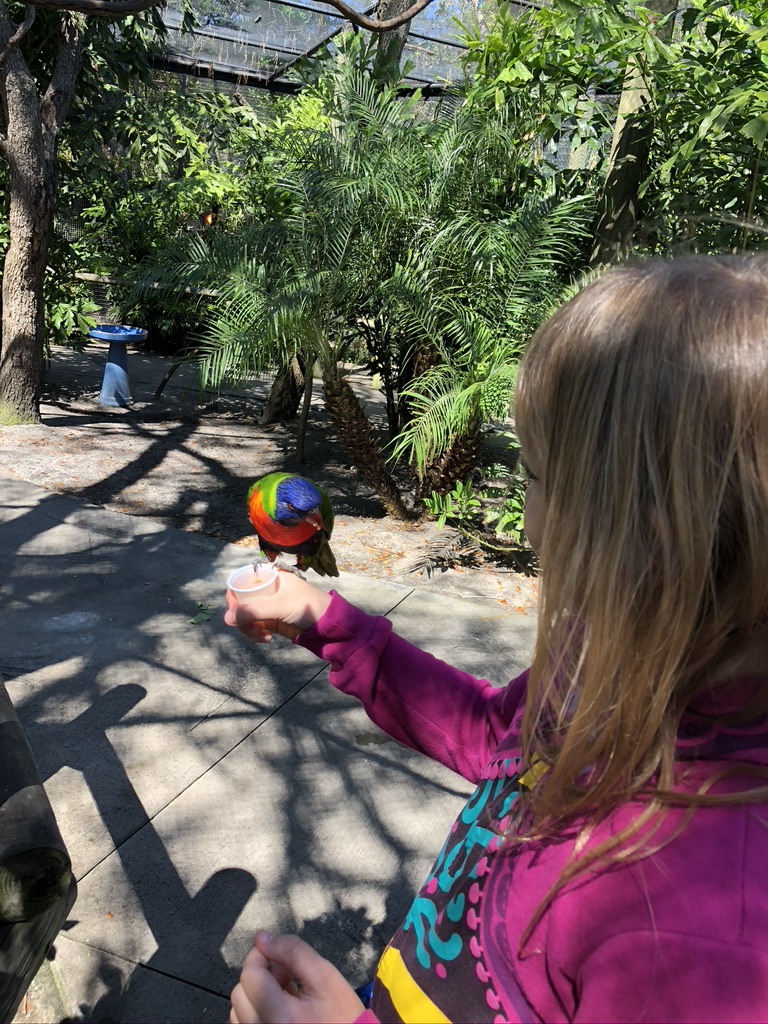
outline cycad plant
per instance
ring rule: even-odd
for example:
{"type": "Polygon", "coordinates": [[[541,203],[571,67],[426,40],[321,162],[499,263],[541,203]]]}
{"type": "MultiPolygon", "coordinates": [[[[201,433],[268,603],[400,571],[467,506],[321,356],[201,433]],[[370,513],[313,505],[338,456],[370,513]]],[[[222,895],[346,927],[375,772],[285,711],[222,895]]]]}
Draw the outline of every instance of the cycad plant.
{"type": "Polygon", "coordinates": [[[484,423],[507,417],[519,360],[533,331],[563,300],[569,287],[569,269],[579,260],[579,246],[587,236],[591,203],[583,196],[558,201],[553,197],[525,202],[519,210],[491,221],[467,214],[448,221],[409,265],[400,267],[388,285],[396,314],[416,345],[432,347],[439,355],[437,362],[405,387],[400,395],[412,413],[393,445],[393,458],[407,460],[417,471],[420,495],[445,494],[459,481],[467,481],[480,453],[484,423]]]}

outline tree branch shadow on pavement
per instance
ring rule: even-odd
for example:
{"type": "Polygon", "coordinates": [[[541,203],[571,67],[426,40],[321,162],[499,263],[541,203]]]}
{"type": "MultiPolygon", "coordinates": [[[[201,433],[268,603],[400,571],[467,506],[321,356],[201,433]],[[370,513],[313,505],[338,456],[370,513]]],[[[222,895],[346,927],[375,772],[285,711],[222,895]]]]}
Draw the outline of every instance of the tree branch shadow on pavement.
{"type": "MultiPolygon", "coordinates": [[[[297,931],[357,984],[366,980],[381,949],[403,917],[414,889],[414,877],[433,855],[404,840],[387,811],[392,788],[458,803],[462,790],[433,778],[417,754],[356,742],[364,715],[349,699],[317,684],[319,663],[301,664],[296,651],[277,649],[258,671],[252,649],[234,637],[189,633],[195,650],[216,647],[222,678],[196,666],[194,653],[174,669],[173,685],[189,691],[185,701],[166,702],[158,689],[169,685],[162,650],[167,627],[157,623],[165,615],[178,616],[188,597],[180,596],[189,579],[206,574],[219,550],[212,541],[187,562],[181,537],[168,530],[141,535],[92,533],[80,549],[60,547],[45,538],[81,513],[80,503],[59,496],[43,498],[14,518],[14,549],[0,552],[7,612],[3,667],[23,683],[17,708],[46,781],[66,767],[81,774],[110,840],[78,879],[83,881],[111,857],[120,867],[143,921],[125,922],[138,949],[143,932],[150,933],[155,951],[126,962],[124,952],[90,946],[100,959],[92,979],[93,997],[81,999],[81,1021],[134,1021],[152,992],[157,1008],[173,978],[208,1006],[227,999],[256,926],[297,931]],[[283,780],[288,797],[268,808],[277,845],[274,855],[266,846],[257,805],[243,811],[250,830],[242,844],[205,862],[207,833],[218,826],[202,818],[187,835],[176,818],[160,834],[155,819],[192,786],[210,785],[205,806],[212,812],[225,800],[258,800],[260,777],[283,780]],[[137,739],[145,726],[172,730],[203,718],[207,726],[183,731],[207,767],[177,783],[161,749],[139,748],[129,771],[114,741],[129,725],[137,739]],[[354,834],[376,849],[381,862],[335,859],[327,843],[327,828],[338,835],[349,820],[354,834]],[[153,810],[146,809],[134,782],[147,770],[161,776],[165,788],[153,810]],[[203,859],[196,872],[209,873],[191,896],[190,878],[181,875],[177,851],[203,859]],[[146,598],[143,586],[157,587],[164,577],[171,603],[167,613],[146,598]],[[116,621],[106,621],[108,598],[116,582],[125,589],[116,621]],[[141,683],[119,681],[127,662],[141,683]],[[308,886],[320,894],[314,903],[301,899],[308,886]],[[169,582],[163,565],[172,560],[176,576],[169,582]],[[91,634],[96,623],[105,632],[99,643],[91,634]],[[265,871],[276,857],[280,871],[265,871]],[[204,701],[214,702],[208,719],[204,701]]],[[[153,1020],[194,1020],[194,1010],[180,999],[153,1020]]],[[[59,941],[84,943],[73,926],[59,941]]],[[[227,845],[217,832],[212,847],[227,845]]]]}
{"type": "MultiPolygon", "coordinates": [[[[133,459],[122,457],[119,434],[114,438],[116,467],[100,481],[82,487],[70,486],[67,491],[82,500],[106,507],[126,506],[118,509],[171,526],[233,542],[252,533],[246,514],[246,495],[251,483],[259,477],[275,471],[297,472],[311,477],[331,495],[336,513],[380,520],[385,514],[380,504],[347,460],[329,425],[312,424],[309,431],[308,462],[300,465],[294,452],[295,430],[291,424],[265,428],[255,426],[246,433],[201,419],[170,423],[160,434],[156,425],[137,420],[123,421],[132,447],[141,446],[141,452],[133,459]],[[142,505],[137,506],[131,496],[141,493],[142,505]]],[[[88,444],[83,445],[82,459],[89,459],[88,444]]]]}

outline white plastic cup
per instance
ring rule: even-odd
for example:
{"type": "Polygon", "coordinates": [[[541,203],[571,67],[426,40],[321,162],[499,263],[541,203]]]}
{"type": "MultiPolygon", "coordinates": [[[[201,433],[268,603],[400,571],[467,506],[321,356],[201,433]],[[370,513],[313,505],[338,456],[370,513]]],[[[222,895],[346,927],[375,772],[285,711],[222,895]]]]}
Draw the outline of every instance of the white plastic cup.
{"type": "Polygon", "coordinates": [[[278,587],[278,571],[271,563],[259,564],[255,569],[253,564],[241,567],[233,571],[227,579],[227,588],[235,594],[239,603],[246,603],[250,598],[264,596],[274,593],[278,587]]]}

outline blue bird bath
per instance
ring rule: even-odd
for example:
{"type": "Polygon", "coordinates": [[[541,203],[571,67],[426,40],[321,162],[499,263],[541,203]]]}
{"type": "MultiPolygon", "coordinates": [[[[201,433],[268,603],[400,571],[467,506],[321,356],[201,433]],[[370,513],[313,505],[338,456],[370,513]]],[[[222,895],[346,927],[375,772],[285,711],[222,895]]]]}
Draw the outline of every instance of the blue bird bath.
{"type": "Polygon", "coordinates": [[[127,344],[132,343],[139,344],[147,339],[147,330],[123,325],[98,325],[88,331],[92,338],[110,342],[99,399],[99,405],[111,407],[126,407],[132,403],[128,370],[127,344]]]}

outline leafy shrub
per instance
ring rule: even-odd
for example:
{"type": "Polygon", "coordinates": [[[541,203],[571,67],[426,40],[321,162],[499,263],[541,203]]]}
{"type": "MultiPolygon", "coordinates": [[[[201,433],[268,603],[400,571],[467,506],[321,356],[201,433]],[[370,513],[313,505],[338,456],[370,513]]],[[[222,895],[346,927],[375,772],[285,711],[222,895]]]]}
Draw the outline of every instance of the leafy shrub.
{"type": "Polygon", "coordinates": [[[492,553],[500,553],[530,551],[524,532],[525,491],[528,481],[527,473],[517,457],[519,449],[515,435],[511,431],[507,436],[515,464],[511,467],[506,461],[482,467],[477,474],[477,484],[459,482],[449,493],[442,495],[434,492],[423,500],[429,514],[436,517],[438,527],[449,525],[478,543],[480,547],[492,553]]]}

